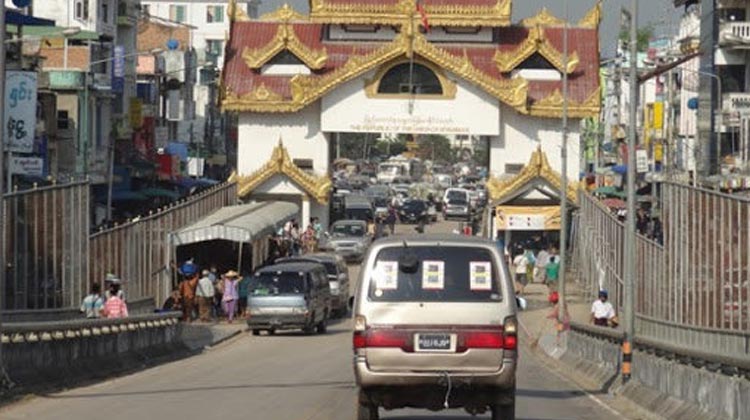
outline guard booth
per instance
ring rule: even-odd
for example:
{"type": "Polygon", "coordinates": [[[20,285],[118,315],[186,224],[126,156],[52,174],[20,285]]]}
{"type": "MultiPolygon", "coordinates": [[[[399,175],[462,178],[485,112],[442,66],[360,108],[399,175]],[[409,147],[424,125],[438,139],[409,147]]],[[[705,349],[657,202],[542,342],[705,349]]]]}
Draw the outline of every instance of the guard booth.
{"type": "Polygon", "coordinates": [[[196,222],[169,235],[170,253],[170,260],[179,264],[191,258],[202,269],[215,265],[220,273],[230,269],[238,271],[242,275],[250,274],[267,260],[273,251],[274,242],[273,237],[284,224],[297,216],[299,208],[296,204],[287,202],[253,202],[253,203],[224,207],[196,222]]]}
{"type": "MultiPolygon", "coordinates": [[[[491,203],[485,215],[484,230],[485,236],[496,241],[511,253],[516,244],[535,243],[537,247],[558,243],[561,224],[561,200],[560,196],[561,182],[561,175],[552,169],[543,151],[539,148],[532,155],[528,164],[514,177],[504,180],[491,179],[487,185],[491,203]]],[[[572,207],[576,205],[575,185],[568,185],[567,197],[572,207]]]]}

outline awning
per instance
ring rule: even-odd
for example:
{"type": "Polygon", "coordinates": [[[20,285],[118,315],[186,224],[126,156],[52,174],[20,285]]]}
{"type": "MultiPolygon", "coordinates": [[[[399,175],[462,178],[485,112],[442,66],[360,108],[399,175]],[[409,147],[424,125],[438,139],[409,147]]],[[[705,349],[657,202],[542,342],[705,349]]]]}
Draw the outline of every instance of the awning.
{"type": "Polygon", "coordinates": [[[53,20],[45,19],[27,15],[18,11],[10,9],[6,9],[5,16],[5,23],[14,25],[35,26],[55,26],[55,21],[53,20]]]}
{"type": "Polygon", "coordinates": [[[299,208],[296,204],[285,202],[258,202],[248,204],[224,207],[207,216],[195,223],[184,228],[173,234],[174,245],[183,245],[212,240],[225,240],[237,242],[250,242],[263,236],[273,234],[288,221],[298,217],[299,208]]]}
{"type": "MultiPolygon", "coordinates": [[[[58,38],[67,38],[62,32],[66,29],[65,27],[51,26],[23,26],[22,29],[23,36],[55,39],[58,38]]],[[[82,30],[73,35],[67,36],[68,40],[98,40],[100,35],[96,32],[82,30]]],[[[18,33],[18,26],[11,32],[18,33]]]]}

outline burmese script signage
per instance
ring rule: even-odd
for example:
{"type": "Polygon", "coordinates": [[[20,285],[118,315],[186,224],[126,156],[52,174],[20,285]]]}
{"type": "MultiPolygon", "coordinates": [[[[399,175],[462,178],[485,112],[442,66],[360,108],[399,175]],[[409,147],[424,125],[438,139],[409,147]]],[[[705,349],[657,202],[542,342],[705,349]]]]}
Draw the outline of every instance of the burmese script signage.
{"type": "Polygon", "coordinates": [[[498,136],[500,129],[500,106],[498,101],[476,88],[458,83],[456,98],[419,98],[409,99],[407,95],[403,98],[366,97],[361,80],[354,80],[333,91],[322,99],[321,120],[322,131],[327,132],[402,133],[413,134],[475,135],[498,136]]]}
{"type": "Polygon", "coordinates": [[[387,116],[365,115],[363,120],[351,123],[348,131],[355,132],[387,132],[408,133],[427,134],[431,133],[454,134],[472,134],[471,127],[458,123],[450,116],[421,116],[417,115],[397,116],[387,116]]]}
{"type": "Polygon", "coordinates": [[[533,231],[560,230],[560,206],[497,206],[495,212],[495,228],[498,230],[523,231],[533,231]]]}

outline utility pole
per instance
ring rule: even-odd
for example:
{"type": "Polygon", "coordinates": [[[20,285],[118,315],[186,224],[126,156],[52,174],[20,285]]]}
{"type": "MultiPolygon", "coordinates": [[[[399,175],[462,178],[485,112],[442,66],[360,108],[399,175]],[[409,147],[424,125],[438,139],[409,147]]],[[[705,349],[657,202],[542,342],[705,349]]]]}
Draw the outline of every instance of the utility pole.
{"type": "Polygon", "coordinates": [[[625,230],[624,269],[624,298],[623,302],[625,338],[622,345],[623,358],[622,363],[622,373],[623,381],[628,381],[631,376],[632,346],[635,330],[635,322],[634,305],[636,272],[635,267],[636,213],[636,198],[635,194],[637,130],[639,94],[639,89],[637,69],[637,33],[638,11],[638,0],[631,0],[630,54],[630,102],[628,142],[627,152],[628,156],[627,169],[627,213],[625,230]]]}
{"type": "Polygon", "coordinates": [[[565,10],[564,15],[563,46],[563,94],[562,125],[561,164],[561,189],[560,193],[561,207],[561,220],[559,244],[559,284],[558,291],[559,295],[558,316],[558,331],[561,331],[567,313],[566,296],[565,290],[566,282],[567,234],[568,212],[568,206],[567,191],[568,187],[567,166],[568,121],[568,105],[569,101],[568,82],[568,64],[569,60],[568,47],[568,21],[569,17],[568,8],[569,1],[565,0],[564,5],[565,10]]]}
{"type": "MultiPolygon", "coordinates": [[[[3,161],[3,150],[5,146],[5,130],[0,128],[0,335],[1,337],[4,329],[2,326],[2,312],[5,307],[6,274],[5,265],[5,254],[6,236],[4,208],[3,161]]],[[[4,104],[5,96],[5,59],[6,55],[5,40],[6,31],[5,16],[5,4],[3,1],[0,5],[0,34],[3,42],[0,42],[0,74],[3,80],[0,84],[0,97],[4,104]]],[[[4,362],[2,350],[2,340],[0,340],[0,371],[3,375],[0,379],[0,386],[3,382],[3,379],[7,379],[4,368],[4,362]]],[[[0,106],[0,125],[4,125],[5,118],[4,111],[4,106],[0,106]]]]}

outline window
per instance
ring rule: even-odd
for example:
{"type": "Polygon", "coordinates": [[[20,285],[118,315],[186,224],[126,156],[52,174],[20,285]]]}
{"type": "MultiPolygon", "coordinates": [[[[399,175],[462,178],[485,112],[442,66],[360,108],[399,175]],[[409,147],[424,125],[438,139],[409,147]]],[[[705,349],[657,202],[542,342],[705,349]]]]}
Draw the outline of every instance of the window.
{"type": "Polygon", "coordinates": [[[369,283],[369,299],[380,302],[494,302],[501,300],[498,277],[498,268],[490,251],[486,249],[461,246],[409,246],[408,248],[400,247],[388,247],[381,250],[376,259],[375,271],[369,283]],[[437,278],[437,287],[425,287],[425,281],[431,281],[433,276],[437,278]],[[389,287],[378,287],[379,283],[390,283],[389,287]],[[393,268],[395,272],[385,272],[386,267],[393,268]],[[423,276],[424,267],[429,271],[423,276]]]}
{"type": "Polygon", "coordinates": [[[89,16],[89,0],[75,0],[75,18],[81,20],[88,20],[89,16]]]}
{"type": "Polygon", "coordinates": [[[518,64],[517,69],[534,69],[555,70],[555,68],[548,60],[538,53],[535,53],[528,58],[519,65],[518,64]]]}
{"type": "Polygon", "coordinates": [[[378,94],[408,94],[411,80],[411,93],[429,95],[442,95],[443,91],[442,86],[438,77],[431,69],[424,65],[417,63],[413,63],[413,71],[409,63],[404,63],[393,66],[381,79],[378,88],[378,94]]]}
{"type": "Polygon", "coordinates": [[[727,65],[725,66],[717,66],[717,72],[721,82],[722,88],[722,92],[727,93],[745,92],[745,65],[727,65]]]}
{"type": "Polygon", "coordinates": [[[505,167],[505,173],[508,174],[518,174],[523,170],[524,166],[523,164],[506,164],[505,167]]]}
{"type": "Polygon", "coordinates": [[[102,15],[100,20],[106,23],[110,22],[109,21],[109,7],[108,3],[105,1],[101,3],[101,11],[102,15]]]}
{"type": "Polygon", "coordinates": [[[312,171],[313,169],[313,160],[311,159],[293,159],[293,161],[294,165],[305,171],[312,171]]]}
{"type": "Polygon", "coordinates": [[[206,40],[206,53],[217,57],[223,54],[223,40],[206,40]]]}
{"type": "Polygon", "coordinates": [[[169,19],[175,22],[182,23],[186,22],[186,7],[183,5],[170,5],[169,10],[169,19]]]}
{"type": "Polygon", "coordinates": [[[58,110],[57,113],[57,129],[64,130],[70,129],[69,128],[69,122],[70,124],[69,114],[67,110],[58,110]]]}
{"type": "Polygon", "coordinates": [[[224,6],[208,5],[206,8],[206,23],[223,23],[224,19],[224,6]]]}

